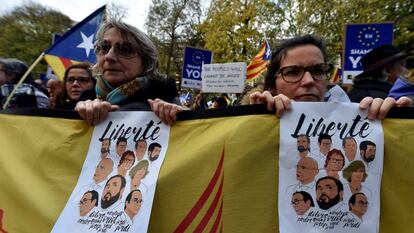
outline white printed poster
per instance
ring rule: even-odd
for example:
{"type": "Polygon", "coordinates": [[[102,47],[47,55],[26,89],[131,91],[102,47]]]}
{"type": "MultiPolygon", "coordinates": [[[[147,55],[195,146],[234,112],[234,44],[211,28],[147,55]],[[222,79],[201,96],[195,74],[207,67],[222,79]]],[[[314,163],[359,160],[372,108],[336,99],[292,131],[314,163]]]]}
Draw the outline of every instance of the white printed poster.
{"type": "Polygon", "coordinates": [[[304,103],[292,102],[292,110],[285,111],[280,121],[279,182],[279,221],[281,233],[320,232],[343,233],[347,232],[364,233],[377,233],[379,229],[380,197],[380,188],[383,159],[383,146],[384,142],[381,121],[371,121],[367,119],[367,111],[359,110],[358,104],[348,103],[304,103]]]}
{"type": "Polygon", "coordinates": [[[169,127],[161,122],[152,112],[114,112],[109,114],[109,118],[94,128],[89,148],[78,182],[57,222],[51,232],[135,232],[147,232],[156,185],[157,178],[168,147],[169,127]]]}

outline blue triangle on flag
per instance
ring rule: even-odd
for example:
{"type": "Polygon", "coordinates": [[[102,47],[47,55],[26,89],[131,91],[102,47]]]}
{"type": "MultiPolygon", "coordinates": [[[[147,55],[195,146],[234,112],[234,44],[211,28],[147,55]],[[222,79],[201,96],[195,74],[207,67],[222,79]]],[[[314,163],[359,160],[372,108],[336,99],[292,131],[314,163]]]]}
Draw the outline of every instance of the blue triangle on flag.
{"type": "Polygon", "coordinates": [[[96,57],[93,50],[93,45],[96,39],[96,33],[100,25],[104,20],[105,10],[106,6],[105,5],[93,12],[93,13],[73,27],[61,37],[45,51],[45,54],[53,55],[73,60],[80,61],[87,61],[93,64],[96,62],[96,57]]]}

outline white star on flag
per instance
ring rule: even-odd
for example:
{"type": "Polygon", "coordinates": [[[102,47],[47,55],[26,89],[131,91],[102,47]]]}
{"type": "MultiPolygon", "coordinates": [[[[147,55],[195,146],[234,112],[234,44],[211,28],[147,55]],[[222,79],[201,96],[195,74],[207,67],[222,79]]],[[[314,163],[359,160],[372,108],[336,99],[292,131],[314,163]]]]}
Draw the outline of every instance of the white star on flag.
{"type": "Polygon", "coordinates": [[[267,49],[266,54],[267,57],[271,55],[271,51],[269,49],[268,51],[267,49]]]}
{"type": "Polygon", "coordinates": [[[84,48],[86,53],[86,56],[89,57],[90,50],[94,49],[93,48],[93,40],[94,34],[93,34],[88,37],[82,32],[81,31],[81,36],[83,41],[78,46],[77,44],[77,48],[84,48]]]}

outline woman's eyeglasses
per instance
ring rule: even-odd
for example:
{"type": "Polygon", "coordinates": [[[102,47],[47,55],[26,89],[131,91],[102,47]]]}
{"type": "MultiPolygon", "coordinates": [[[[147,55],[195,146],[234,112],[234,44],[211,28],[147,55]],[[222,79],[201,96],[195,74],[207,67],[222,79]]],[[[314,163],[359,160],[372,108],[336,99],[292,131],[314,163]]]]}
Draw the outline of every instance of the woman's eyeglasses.
{"type": "Polygon", "coordinates": [[[77,81],[79,85],[87,84],[92,82],[92,79],[89,77],[75,77],[69,76],[71,77],[67,77],[65,81],[66,81],[66,83],[72,84],[76,81],[77,81]]]}
{"type": "Polygon", "coordinates": [[[112,47],[114,50],[115,54],[121,57],[128,58],[132,58],[138,55],[138,54],[136,50],[132,44],[128,42],[117,43],[111,44],[110,42],[106,41],[101,41],[96,44],[95,49],[97,54],[100,55],[106,55],[110,50],[112,47]]]}
{"type": "Polygon", "coordinates": [[[302,66],[296,65],[283,67],[279,69],[279,71],[275,74],[281,76],[283,80],[289,83],[296,83],[302,80],[306,71],[308,71],[315,80],[319,81],[323,81],[328,79],[331,68],[331,65],[324,63],[320,63],[322,64],[318,64],[309,66],[302,66]]]}

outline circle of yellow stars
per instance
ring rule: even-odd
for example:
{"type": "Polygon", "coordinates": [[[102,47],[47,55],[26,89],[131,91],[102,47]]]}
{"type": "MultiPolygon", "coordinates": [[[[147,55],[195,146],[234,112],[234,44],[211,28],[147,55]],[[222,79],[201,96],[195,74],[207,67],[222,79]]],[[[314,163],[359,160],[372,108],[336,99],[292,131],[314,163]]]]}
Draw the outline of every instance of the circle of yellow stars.
{"type": "Polygon", "coordinates": [[[380,39],[380,32],[376,27],[368,26],[369,27],[365,27],[360,31],[359,32],[357,38],[358,36],[358,42],[364,46],[368,46],[367,47],[375,45],[380,39]]]}
{"type": "Polygon", "coordinates": [[[195,51],[192,55],[192,59],[195,64],[200,65],[204,62],[204,54],[200,51],[195,51]]]}

